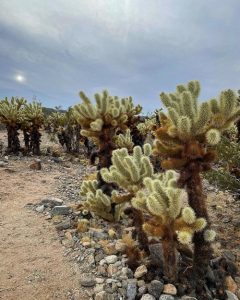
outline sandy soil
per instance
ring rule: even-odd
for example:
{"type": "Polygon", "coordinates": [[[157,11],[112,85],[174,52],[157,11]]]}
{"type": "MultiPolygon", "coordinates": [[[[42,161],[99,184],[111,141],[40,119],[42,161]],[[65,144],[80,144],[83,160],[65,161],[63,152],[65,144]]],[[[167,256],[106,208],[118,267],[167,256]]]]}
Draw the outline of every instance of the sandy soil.
{"type": "Polygon", "coordinates": [[[7,169],[0,168],[0,259],[0,299],[15,300],[32,300],[63,299],[82,300],[90,298],[81,289],[78,279],[76,267],[63,256],[63,247],[60,243],[54,227],[40,215],[36,215],[33,211],[26,209],[25,205],[30,202],[34,203],[38,202],[47,195],[51,195],[57,180],[53,178],[59,174],[57,170],[48,173],[40,171],[30,171],[27,164],[20,161],[14,163],[13,167],[14,173],[7,169]]]}

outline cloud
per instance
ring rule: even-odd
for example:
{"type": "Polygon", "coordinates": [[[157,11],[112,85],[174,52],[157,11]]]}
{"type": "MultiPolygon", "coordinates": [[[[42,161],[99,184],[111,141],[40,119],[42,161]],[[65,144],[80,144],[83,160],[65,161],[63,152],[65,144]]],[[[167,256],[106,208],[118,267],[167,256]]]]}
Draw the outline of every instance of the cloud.
{"type": "Polygon", "coordinates": [[[0,96],[22,95],[30,99],[35,94],[44,104],[52,106],[60,104],[66,107],[79,101],[77,93],[81,89],[90,95],[107,87],[111,93],[123,96],[132,96],[145,107],[145,111],[150,111],[159,106],[159,92],[175,90],[175,85],[193,79],[199,79],[203,87],[202,98],[214,97],[224,88],[238,89],[240,70],[239,52],[240,48],[238,12],[240,7],[239,0],[220,1],[170,0],[67,0],[38,1],[34,0],[0,0],[0,62],[1,66],[0,85],[0,96]],[[11,78],[20,71],[26,76],[26,85],[21,85],[11,78]]]}

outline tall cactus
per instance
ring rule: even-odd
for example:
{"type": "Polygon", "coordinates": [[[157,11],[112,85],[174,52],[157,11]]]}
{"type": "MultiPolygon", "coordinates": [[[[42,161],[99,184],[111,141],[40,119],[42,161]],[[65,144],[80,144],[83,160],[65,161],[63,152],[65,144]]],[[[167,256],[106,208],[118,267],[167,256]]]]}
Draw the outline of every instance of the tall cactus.
{"type": "Polygon", "coordinates": [[[19,135],[18,131],[20,128],[21,124],[23,121],[23,108],[27,101],[23,98],[16,98],[12,97],[9,101],[7,97],[4,100],[0,101],[0,121],[5,125],[6,125],[8,137],[8,145],[7,152],[17,154],[20,150],[20,142],[18,136],[19,135]]]}
{"type": "MultiPolygon", "coordinates": [[[[110,96],[106,90],[101,94],[95,94],[96,105],[95,106],[83,92],[80,92],[80,96],[83,102],[74,107],[77,119],[82,128],[81,133],[82,135],[92,139],[96,144],[98,148],[97,152],[94,153],[92,157],[92,162],[97,156],[99,159],[98,170],[105,167],[110,167],[111,163],[111,159],[112,151],[117,148],[114,142],[114,138],[118,132],[125,132],[128,128],[127,123],[128,119],[133,117],[138,111],[134,106],[131,98],[120,99],[117,97],[110,96]]],[[[106,185],[99,172],[98,174],[98,184],[104,191],[110,195],[112,187],[110,185],[106,185]]]]}
{"type": "Polygon", "coordinates": [[[24,116],[26,120],[26,121],[30,123],[30,146],[34,155],[40,155],[40,150],[41,136],[40,129],[43,125],[44,121],[44,115],[43,113],[41,104],[38,102],[33,101],[33,102],[26,105],[24,109],[24,116]]]}
{"type": "MultiPolygon", "coordinates": [[[[240,110],[235,93],[231,90],[223,91],[220,95],[219,99],[213,99],[207,102],[199,103],[198,98],[200,91],[200,85],[198,81],[190,81],[186,86],[182,85],[177,86],[176,92],[168,94],[161,93],[160,97],[167,110],[167,114],[160,113],[162,126],[155,131],[156,139],[154,145],[154,154],[159,155],[163,158],[162,165],[163,169],[171,169],[180,170],[180,177],[178,182],[180,187],[186,187],[188,195],[189,204],[196,213],[197,217],[209,220],[205,199],[202,188],[201,172],[209,170],[216,157],[215,145],[217,145],[221,138],[221,134],[235,122],[240,117],[240,110]]],[[[196,232],[193,239],[194,243],[194,274],[197,285],[197,292],[202,298],[207,297],[204,293],[204,279],[212,252],[209,242],[204,239],[205,233],[209,226],[207,226],[203,232],[196,232]]]]}

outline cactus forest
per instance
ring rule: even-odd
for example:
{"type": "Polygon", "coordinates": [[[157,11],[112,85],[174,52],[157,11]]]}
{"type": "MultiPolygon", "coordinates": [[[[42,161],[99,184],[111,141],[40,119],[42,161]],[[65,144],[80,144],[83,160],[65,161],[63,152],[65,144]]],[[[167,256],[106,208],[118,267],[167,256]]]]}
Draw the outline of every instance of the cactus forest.
{"type": "MultiPolygon", "coordinates": [[[[55,111],[46,116],[40,102],[29,102],[23,98],[12,97],[0,100],[0,120],[2,128],[6,128],[6,140],[1,140],[2,167],[6,167],[14,158],[30,158],[33,162],[30,166],[31,172],[40,172],[47,160],[56,162],[63,168],[67,160],[85,169],[84,176],[78,183],[77,199],[65,206],[57,199],[44,200],[33,210],[46,214],[66,233],[68,228],[72,244],[80,245],[82,253],[94,249],[95,257],[94,266],[98,279],[82,281],[82,288],[87,289],[97,284],[99,288],[105,284],[104,278],[112,274],[111,284],[116,283],[113,294],[97,288],[91,299],[169,299],[228,300],[236,291],[235,286],[239,285],[239,262],[234,262],[223,252],[216,249],[221,233],[216,230],[216,219],[212,219],[212,205],[205,185],[211,186],[223,193],[227,191],[239,205],[240,183],[240,155],[239,140],[240,104],[238,93],[230,89],[223,91],[215,98],[204,101],[199,100],[200,92],[200,82],[192,81],[185,84],[177,85],[176,90],[169,93],[160,92],[159,108],[154,112],[146,116],[141,106],[136,104],[131,97],[122,98],[112,95],[106,90],[95,94],[93,100],[81,90],[79,102],[65,111],[55,111]],[[118,281],[121,276],[116,264],[119,259],[124,261],[123,269],[127,270],[125,285],[118,281]],[[65,219],[57,220],[59,216],[70,219],[68,226],[65,219]],[[134,277],[139,289],[134,292],[134,277]],[[96,260],[98,250],[100,259],[96,260]],[[105,263],[109,268],[104,271],[105,263]],[[104,228],[108,230],[105,237],[104,228]]],[[[232,238],[229,230],[228,241],[232,238]]]]}

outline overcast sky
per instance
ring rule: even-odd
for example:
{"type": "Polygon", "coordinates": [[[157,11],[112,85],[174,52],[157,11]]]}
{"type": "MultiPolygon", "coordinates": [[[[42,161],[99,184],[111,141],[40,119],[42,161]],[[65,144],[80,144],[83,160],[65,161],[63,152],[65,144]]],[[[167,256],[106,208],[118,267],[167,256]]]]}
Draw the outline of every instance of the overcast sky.
{"type": "Polygon", "coordinates": [[[134,102],[142,104],[145,112],[149,112],[160,106],[159,93],[163,91],[174,91],[176,85],[194,79],[200,80],[202,87],[201,99],[211,98],[218,95],[220,91],[229,88],[240,89],[240,0],[93,0],[0,0],[0,98],[7,96],[25,96],[30,102],[35,95],[45,106],[52,107],[59,105],[65,108],[79,101],[78,93],[81,89],[91,96],[96,92],[106,89],[112,94],[120,96],[133,96],[134,102]]]}

